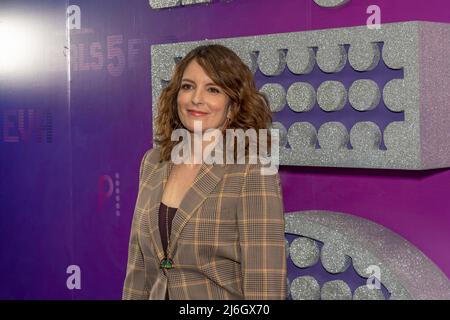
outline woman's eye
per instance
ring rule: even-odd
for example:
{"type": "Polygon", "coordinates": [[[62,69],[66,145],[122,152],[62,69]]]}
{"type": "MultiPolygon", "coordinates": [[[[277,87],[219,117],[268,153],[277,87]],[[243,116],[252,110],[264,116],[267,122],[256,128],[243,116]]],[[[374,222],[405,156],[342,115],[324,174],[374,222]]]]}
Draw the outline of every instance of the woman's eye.
{"type": "MultiPolygon", "coordinates": [[[[189,84],[182,84],[181,87],[183,90],[187,90],[191,89],[192,86],[189,84]]],[[[220,91],[219,89],[215,88],[214,89],[213,87],[208,89],[209,91],[215,93],[219,93],[220,91]]]]}

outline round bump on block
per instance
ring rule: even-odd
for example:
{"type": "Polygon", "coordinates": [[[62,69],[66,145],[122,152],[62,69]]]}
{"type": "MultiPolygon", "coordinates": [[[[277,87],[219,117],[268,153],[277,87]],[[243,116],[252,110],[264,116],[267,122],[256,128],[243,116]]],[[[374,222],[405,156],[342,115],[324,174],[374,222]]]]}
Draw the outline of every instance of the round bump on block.
{"type": "Polygon", "coordinates": [[[405,50],[405,46],[401,40],[389,40],[384,43],[382,51],[382,58],[384,62],[389,68],[394,69],[401,69],[405,64],[405,54],[407,50],[405,50]]]}
{"type": "Polygon", "coordinates": [[[311,123],[307,122],[296,122],[289,127],[288,134],[288,142],[292,149],[299,150],[309,149],[314,149],[316,144],[317,138],[317,133],[315,127],[311,123]]]}
{"type": "Polygon", "coordinates": [[[294,83],[288,88],[286,98],[288,106],[294,111],[299,112],[305,112],[310,111],[313,107],[316,101],[316,95],[313,86],[308,83],[301,82],[294,83]]]}
{"type": "Polygon", "coordinates": [[[347,145],[349,140],[349,136],[347,131],[345,127],[342,123],[338,122],[326,122],[319,128],[318,135],[319,144],[322,149],[332,150],[345,149],[347,145]]]}
{"type": "Polygon", "coordinates": [[[385,299],[384,295],[380,289],[371,289],[366,285],[364,285],[357,288],[356,289],[353,296],[353,300],[385,300],[385,299]]]}
{"type": "Polygon", "coordinates": [[[264,84],[260,89],[259,91],[264,94],[265,94],[268,99],[269,103],[270,110],[273,112],[278,112],[282,110],[286,104],[286,93],[284,89],[280,84],[274,83],[267,83],[269,84],[264,84]]]}
{"type": "Polygon", "coordinates": [[[269,76],[275,76],[279,75],[284,71],[286,64],[286,55],[284,50],[263,50],[259,52],[257,60],[258,65],[260,70],[264,75],[269,76]]]}
{"type": "Polygon", "coordinates": [[[322,248],[321,255],[321,262],[324,268],[330,273],[335,274],[345,272],[351,263],[351,258],[344,253],[343,249],[337,246],[325,244],[322,248]]]}
{"type": "Polygon", "coordinates": [[[320,285],[314,277],[308,276],[302,276],[294,279],[291,284],[290,289],[291,295],[294,300],[320,300],[320,285]]]}
{"type": "Polygon", "coordinates": [[[355,124],[352,128],[350,132],[350,142],[353,148],[357,150],[372,151],[379,150],[380,147],[382,134],[379,128],[375,123],[368,121],[364,122],[359,122],[355,124]]]}
{"type": "Polygon", "coordinates": [[[302,47],[300,48],[294,47],[289,49],[287,53],[286,60],[287,66],[290,71],[295,74],[309,74],[313,70],[315,63],[315,56],[313,48],[302,47]]]}
{"type": "Polygon", "coordinates": [[[332,46],[322,46],[318,49],[316,57],[317,63],[319,67],[323,72],[328,73],[336,73],[341,71],[344,67],[346,63],[347,58],[347,54],[344,47],[341,45],[336,45],[332,46]]]}
{"type": "Polygon", "coordinates": [[[348,58],[349,62],[353,69],[360,72],[373,70],[378,64],[380,59],[381,55],[380,49],[376,43],[366,43],[356,42],[358,43],[351,44],[349,50],[348,54],[348,58]]]}
{"type": "Polygon", "coordinates": [[[283,124],[279,122],[273,122],[271,126],[271,128],[276,129],[278,129],[279,137],[279,144],[280,148],[285,147],[287,143],[287,131],[283,124]]]}
{"type": "Polygon", "coordinates": [[[343,5],[349,1],[351,0],[314,0],[314,2],[318,5],[322,7],[329,8],[337,7],[343,5]]]}
{"type": "Polygon", "coordinates": [[[384,143],[387,149],[392,150],[401,149],[405,142],[403,137],[408,137],[408,126],[403,123],[405,122],[400,121],[396,121],[388,124],[385,128],[383,134],[384,143]]]}
{"type": "Polygon", "coordinates": [[[297,238],[291,243],[290,250],[291,259],[296,266],[301,268],[305,268],[310,267],[314,265],[318,262],[320,253],[319,247],[317,243],[312,239],[302,237],[297,238]]]}
{"type": "Polygon", "coordinates": [[[405,82],[401,79],[393,79],[386,84],[383,89],[383,99],[385,104],[388,109],[394,112],[399,112],[404,111],[405,107],[409,102],[407,90],[405,90],[405,82]]]}
{"type": "Polygon", "coordinates": [[[176,63],[175,59],[171,59],[168,57],[164,57],[159,60],[158,70],[160,79],[167,82],[171,80],[176,64],[176,63]]]}
{"type": "Polygon", "coordinates": [[[381,95],[380,90],[376,82],[372,80],[368,79],[361,79],[353,82],[349,89],[349,101],[352,106],[355,110],[362,111],[366,111],[371,110],[377,107],[381,99],[381,95]]]}
{"type": "Polygon", "coordinates": [[[335,280],[333,281],[329,281],[325,283],[324,284],[321,289],[321,300],[352,300],[352,293],[350,288],[347,283],[341,280],[335,280]]]}
{"type": "Polygon", "coordinates": [[[341,110],[345,106],[347,99],[347,92],[344,85],[338,81],[323,81],[317,91],[317,101],[321,109],[328,112],[341,110]]]}
{"type": "Polygon", "coordinates": [[[239,48],[234,50],[244,63],[248,66],[252,73],[256,72],[258,68],[258,64],[257,62],[258,56],[256,52],[250,52],[241,48],[239,48]]]}

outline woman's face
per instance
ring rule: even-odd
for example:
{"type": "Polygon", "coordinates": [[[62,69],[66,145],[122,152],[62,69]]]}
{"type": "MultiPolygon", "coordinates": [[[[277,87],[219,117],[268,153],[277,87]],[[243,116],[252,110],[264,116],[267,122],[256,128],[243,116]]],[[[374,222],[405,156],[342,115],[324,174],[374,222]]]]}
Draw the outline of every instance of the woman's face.
{"type": "Polygon", "coordinates": [[[201,121],[202,127],[202,131],[209,129],[220,128],[224,123],[226,119],[230,100],[223,90],[210,79],[196,60],[192,60],[185,69],[182,78],[181,86],[177,96],[178,115],[185,128],[192,132],[194,131],[194,121],[201,121]]]}

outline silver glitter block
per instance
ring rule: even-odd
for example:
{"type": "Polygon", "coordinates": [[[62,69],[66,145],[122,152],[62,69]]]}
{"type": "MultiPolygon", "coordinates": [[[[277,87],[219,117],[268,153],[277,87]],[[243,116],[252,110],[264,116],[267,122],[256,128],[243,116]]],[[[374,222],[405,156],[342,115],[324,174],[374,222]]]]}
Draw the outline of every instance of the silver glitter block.
{"type": "Polygon", "coordinates": [[[341,82],[337,81],[324,81],[319,87],[317,93],[317,100],[319,105],[323,110],[328,112],[341,110],[347,102],[347,92],[345,86],[341,82]]]}
{"type": "Polygon", "coordinates": [[[346,63],[347,59],[347,54],[345,49],[343,45],[331,45],[325,44],[320,46],[317,52],[316,58],[318,66],[323,72],[330,73],[336,73],[341,71],[344,67],[346,63]]]}
{"type": "Polygon", "coordinates": [[[385,298],[381,290],[373,288],[371,290],[369,287],[365,286],[361,286],[356,289],[354,293],[353,300],[385,300],[385,298]]]}
{"type": "Polygon", "coordinates": [[[320,286],[315,278],[310,276],[302,276],[294,279],[290,286],[290,291],[291,295],[294,300],[320,300],[320,286]]]}
{"type": "Polygon", "coordinates": [[[333,280],[335,281],[331,281],[324,283],[321,289],[321,300],[352,300],[352,293],[350,287],[344,281],[340,280],[333,280]]]}
{"type": "Polygon", "coordinates": [[[203,3],[208,3],[212,1],[210,0],[149,0],[150,7],[153,9],[158,9],[173,8],[173,7],[189,5],[203,3]]]}
{"type": "Polygon", "coordinates": [[[345,4],[351,0],[314,0],[314,2],[318,5],[322,7],[329,7],[327,8],[337,7],[345,4]]]}
{"type": "Polygon", "coordinates": [[[316,95],[314,87],[308,83],[304,82],[296,82],[291,85],[288,89],[287,93],[286,98],[288,104],[291,109],[297,112],[306,112],[311,110],[316,102],[316,95]]]}
{"type": "Polygon", "coordinates": [[[448,24],[425,22],[384,23],[380,29],[370,29],[366,26],[220,39],[157,45],[151,46],[152,74],[153,125],[158,112],[156,103],[163,87],[170,78],[176,61],[196,46],[215,43],[224,45],[235,51],[254,73],[259,72],[260,90],[269,96],[274,119],[285,127],[287,143],[280,150],[280,165],[399,169],[416,170],[450,167],[450,114],[447,103],[450,99],[450,61],[447,54],[450,50],[450,28],[448,24]],[[332,121],[322,115],[324,111],[331,116],[339,115],[347,117],[350,111],[364,113],[364,121],[347,120],[332,121]],[[349,85],[344,85],[345,77],[339,78],[344,71],[359,76],[349,85]],[[386,81],[379,81],[379,68],[384,68],[386,81]],[[314,114],[314,119],[310,122],[303,120],[304,114],[314,114]],[[307,79],[312,74],[322,82],[310,83],[307,79]],[[377,68],[378,78],[373,75],[377,68]]]}
{"type": "MultiPolygon", "coordinates": [[[[323,243],[320,255],[320,260],[323,266],[328,272],[338,275],[342,273],[352,264],[358,275],[367,279],[366,284],[356,289],[353,295],[353,299],[386,299],[381,289],[382,284],[390,294],[389,299],[450,299],[450,282],[444,273],[418,249],[402,237],[378,224],[359,217],[335,212],[310,210],[312,211],[290,212],[285,215],[285,233],[300,236],[292,241],[290,251],[290,258],[297,266],[299,261],[312,261],[312,251],[317,252],[313,247],[314,240],[323,243]],[[378,277],[374,272],[375,268],[380,271],[378,277]],[[376,283],[375,279],[379,281],[377,288],[376,283]]],[[[310,277],[301,277],[294,280],[291,284],[290,291],[293,299],[319,299],[318,295],[321,294],[322,299],[352,299],[345,283],[339,282],[324,283],[320,293],[314,278],[310,277]]],[[[308,269],[302,269],[303,274],[307,273],[308,269]]]]}
{"type": "Polygon", "coordinates": [[[280,138],[279,141],[280,148],[284,147],[286,145],[287,141],[287,131],[283,125],[279,122],[273,122],[271,128],[272,129],[278,129],[279,137],[280,138]]]}
{"type": "Polygon", "coordinates": [[[319,259],[319,246],[314,240],[302,237],[293,240],[290,246],[290,254],[291,258],[295,265],[301,268],[311,267],[317,263],[319,259]]]}
{"type": "Polygon", "coordinates": [[[380,58],[380,51],[379,46],[373,43],[361,42],[356,42],[351,45],[349,49],[348,56],[349,62],[353,69],[363,72],[364,71],[369,71],[373,69],[378,65],[380,58]]]}
{"type": "Polygon", "coordinates": [[[285,239],[285,250],[286,258],[289,258],[290,250],[290,248],[289,243],[287,239],[285,239]]]}
{"type": "Polygon", "coordinates": [[[381,94],[378,86],[376,82],[368,79],[361,79],[353,82],[349,90],[349,101],[353,108],[359,111],[363,111],[372,110],[378,106],[381,98],[381,94]]]}
{"type": "Polygon", "coordinates": [[[265,94],[268,99],[270,108],[272,112],[278,112],[282,110],[286,104],[286,93],[284,88],[280,84],[274,83],[273,84],[269,83],[262,86],[259,91],[265,94]]]}

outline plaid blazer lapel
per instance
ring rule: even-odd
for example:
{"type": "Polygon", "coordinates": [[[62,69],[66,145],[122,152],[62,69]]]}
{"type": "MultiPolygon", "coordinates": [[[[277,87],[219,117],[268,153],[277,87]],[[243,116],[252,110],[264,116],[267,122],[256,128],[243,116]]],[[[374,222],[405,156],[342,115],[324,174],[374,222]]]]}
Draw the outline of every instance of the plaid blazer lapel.
{"type": "Polygon", "coordinates": [[[167,162],[160,162],[162,163],[157,163],[157,167],[152,173],[149,179],[150,183],[151,183],[149,195],[148,205],[147,205],[149,217],[149,230],[150,234],[155,250],[160,262],[164,257],[164,252],[159,231],[158,218],[159,205],[161,201],[165,183],[167,180],[167,162]]]}
{"type": "MultiPolygon", "coordinates": [[[[168,256],[172,257],[175,249],[177,240],[186,224],[207,197],[221,180],[226,170],[225,164],[209,164],[203,163],[192,185],[187,191],[178,208],[172,223],[172,227],[168,249],[168,256]]],[[[173,163],[169,163],[165,172],[164,181],[164,185],[170,175],[171,170],[173,167],[173,163]]]]}

